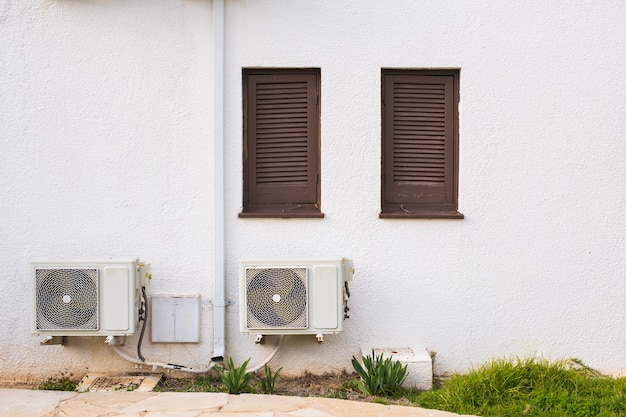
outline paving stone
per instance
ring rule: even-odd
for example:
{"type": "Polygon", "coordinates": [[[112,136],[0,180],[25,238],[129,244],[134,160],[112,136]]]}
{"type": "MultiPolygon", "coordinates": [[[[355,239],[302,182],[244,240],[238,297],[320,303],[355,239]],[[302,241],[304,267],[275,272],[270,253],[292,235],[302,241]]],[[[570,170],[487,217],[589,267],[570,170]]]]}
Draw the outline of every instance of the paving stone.
{"type": "Polygon", "coordinates": [[[73,400],[69,401],[63,401],[59,406],[57,410],[60,415],[71,417],[98,416],[102,416],[108,414],[109,410],[105,407],[98,406],[85,402],[78,398],[74,398],[73,400]]]}
{"type": "Polygon", "coordinates": [[[469,417],[441,411],[423,409],[415,407],[389,406],[380,404],[327,398],[274,396],[253,394],[231,395],[223,393],[187,393],[167,392],[163,393],[125,392],[107,392],[81,393],[16,389],[0,389],[0,417],[182,417],[370,417],[469,417]]]}
{"type": "Polygon", "coordinates": [[[468,417],[443,411],[404,406],[390,406],[381,404],[326,398],[316,398],[312,400],[311,405],[326,412],[335,417],[348,417],[352,416],[367,417],[373,416],[380,417],[468,417]]]}
{"type": "Polygon", "coordinates": [[[266,412],[262,411],[256,412],[242,412],[226,413],[219,411],[215,412],[200,413],[197,417],[276,417],[277,415],[272,412],[266,412]]]}
{"type": "Polygon", "coordinates": [[[242,394],[240,395],[230,395],[228,403],[220,411],[225,413],[242,412],[257,412],[261,411],[270,412],[285,412],[297,410],[308,407],[307,401],[299,397],[277,396],[254,394],[242,394]]]}
{"type": "MultiPolygon", "coordinates": [[[[107,414],[107,417],[146,417],[142,415],[143,414],[138,412],[134,413],[115,413],[115,412],[111,414],[107,414]]],[[[89,416],[92,417],[94,416],[89,416]]]]}
{"type": "Polygon", "coordinates": [[[305,408],[299,410],[281,413],[277,413],[275,417],[334,417],[334,416],[324,411],[318,409],[312,408],[305,408]]]}
{"type": "Polygon", "coordinates": [[[78,394],[71,392],[34,390],[16,389],[0,389],[0,416],[7,417],[39,417],[44,416],[52,412],[57,406],[59,402],[76,396],[78,394]]]}
{"type": "Polygon", "coordinates": [[[354,416],[365,417],[379,417],[386,411],[387,406],[381,404],[352,401],[347,401],[339,399],[325,398],[311,398],[310,402],[311,406],[327,413],[335,417],[350,417],[354,416]]]}
{"type": "Polygon", "coordinates": [[[126,413],[148,411],[168,411],[207,410],[218,409],[228,403],[229,395],[224,393],[190,393],[168,392],[163,392],[137,402],[134,404],[121,410],[126,413]]]}
{"type": "Polygon", "coordinates": [[[158,393],[152,392],[89,392],[85,393],[81,393],[79,398],[83,401],[98,406],[107,407],[111,409],[121,410],[145,399],[158,395],[158,393]]]}
{"type": "Polygon", "coordinates": [[[420,408],[414,407],[392,406],[387,409],[380,417],[459,417],[458,414],[451,413],[443,411],[427,409],[420,408]]]}

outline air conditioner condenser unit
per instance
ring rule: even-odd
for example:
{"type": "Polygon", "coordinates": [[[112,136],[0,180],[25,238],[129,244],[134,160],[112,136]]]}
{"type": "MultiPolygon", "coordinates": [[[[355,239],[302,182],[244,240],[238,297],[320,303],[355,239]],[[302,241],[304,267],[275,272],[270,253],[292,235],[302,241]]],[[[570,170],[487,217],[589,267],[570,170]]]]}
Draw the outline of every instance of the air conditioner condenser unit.
{"type": "Polygon", "coordinates": [[[349,293],[346,283],[352,280],[354,269],[352,260],[345,259],[318,259],[308,260],[304,259],[282,260],[243,260],[239,262],[240,290],[240,331],[244,333],[253,333],[259,335],[276,335],[307,334],[318,335],[338,333],[342,331],[349,293]]]}
{"type": "Polygon", "coordinates": [[[31,333],[49,336],[123,336],[134,334],[137,327],[141,295],[140,288],[148,285],[150,278],[150,266],[135,259],[125,258],[121,259],[53,259],[31,261],[31,280],[32,287],[31,308],[32,312],[31,333]]]}

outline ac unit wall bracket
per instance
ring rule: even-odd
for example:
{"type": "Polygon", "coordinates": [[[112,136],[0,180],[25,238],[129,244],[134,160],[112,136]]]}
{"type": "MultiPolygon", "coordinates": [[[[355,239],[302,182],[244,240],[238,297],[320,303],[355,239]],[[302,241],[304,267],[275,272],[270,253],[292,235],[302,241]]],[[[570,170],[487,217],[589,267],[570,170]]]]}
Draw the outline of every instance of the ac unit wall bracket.
{"type": "Polygon", "coordinates": [[[66,337],[64,336],[46,336],[45,338],[40,341],[40,345],[45,346],[60,345],[64,345],[66,341],[66,337]]]}

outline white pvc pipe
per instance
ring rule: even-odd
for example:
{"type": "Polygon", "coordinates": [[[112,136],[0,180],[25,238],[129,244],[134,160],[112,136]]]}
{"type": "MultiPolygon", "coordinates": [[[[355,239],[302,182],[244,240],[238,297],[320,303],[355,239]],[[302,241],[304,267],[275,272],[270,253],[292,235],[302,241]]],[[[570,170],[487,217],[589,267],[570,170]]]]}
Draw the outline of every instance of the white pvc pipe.
{"type": "Polygon", "coordinates": [[[225,292],[225,227],[224,220],[225,216],[224,199],[224,71],[224,0],[213,0],[213,36],[214,51],[213,55],[214,69],[214,152],[214,259],[215,266],[214,273],[214,288],[213,313],[214,317],[213,332],[214,332],[212,361],[220,361],[224,359],[225,353],[225,309],[226,305],[225,292]]]}

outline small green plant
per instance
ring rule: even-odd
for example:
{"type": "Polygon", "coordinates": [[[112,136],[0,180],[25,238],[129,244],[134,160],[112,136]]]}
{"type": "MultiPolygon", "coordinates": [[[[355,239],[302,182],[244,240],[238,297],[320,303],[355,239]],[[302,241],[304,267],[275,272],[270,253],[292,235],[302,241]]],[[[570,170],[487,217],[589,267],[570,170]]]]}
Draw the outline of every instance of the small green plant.
{"type": "Polygon", "coordinates": [[[227,369],[226,369],[219,365],[214,366],[220,376],[224,386],[230,394],[240,394],[242,391],[250,389],[250,382],[252,378],[252,373],[246,371],[246,367],[250,359],[246,360],[240,367],[235,367],[232,358],[227,358],[227,369]]]}
{"type": "Polygon", "coordinates": [[[68,374],[61,372],[59,377],[50,377],[46,380],[40,383],[37,389],[42,390],[70,391],[75,391],[79,381],[72,379],[73,373],[68,374]]]}
{"type": "Polygon", "coordinates": [[[266,394],[273,394],[276,380],[279,374],[283,368],[279,368],[274,374],[267,363],[264,366],[264,375],[261,381],[261,385],[262,391],[266,394]]]}
{"type": "Polygon", "coordinates": [[[352,360],[352,364],[359,377],[357,384],[358,389],[367,395],[373,395],[390,396],[397,395],[401,391],[400,386],[405,379],[407,374],[407,365],[403,366],[399,361],[392,361],[392,357],[383,358],[383,354],[376,355],[373,349],[372,354],[362,357],[363,366],[353,355],[352,360]]]}

